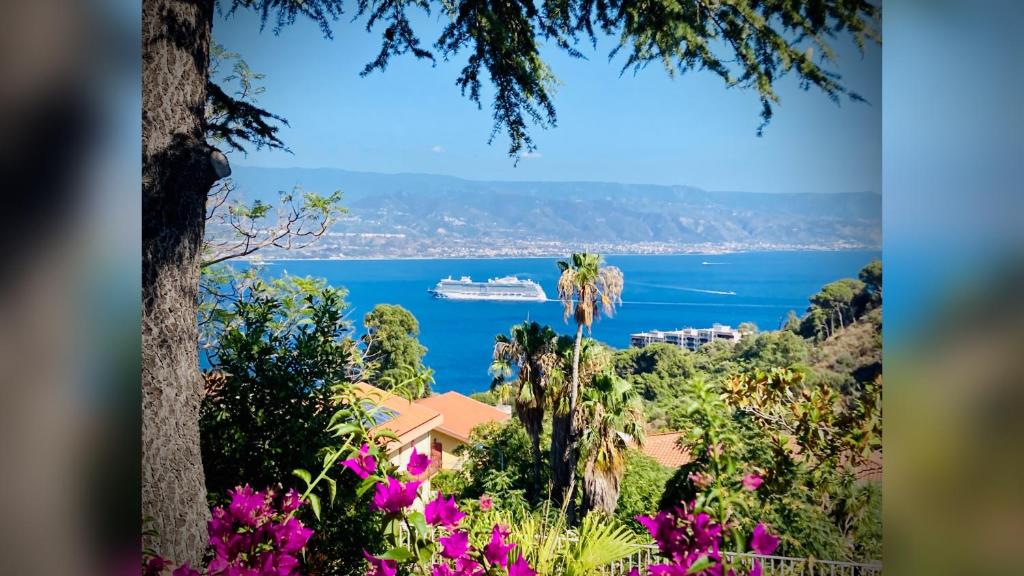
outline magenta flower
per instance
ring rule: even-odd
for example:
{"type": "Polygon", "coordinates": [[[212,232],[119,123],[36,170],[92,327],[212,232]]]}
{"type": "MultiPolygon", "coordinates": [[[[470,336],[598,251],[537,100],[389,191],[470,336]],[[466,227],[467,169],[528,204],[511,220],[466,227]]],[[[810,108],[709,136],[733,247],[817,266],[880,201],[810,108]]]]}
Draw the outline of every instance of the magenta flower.
{"type": "Polygon", "coordinates": [[[422,482],[413,481],[403,484],[393,477],[387,477],[387,483],[378,483],[375,488],[375,493],[371,505],[372,509],[389,513],[396,513],[413,504],[416,498],[417,491],[422,482]]]}
{"type": "Polygon", "coordinates": [[[758,489],[763,482],[763,478],[755,473],[751,473],[744,476],[742,480],[742,484],[744,488],[749,491],[754,491],[758,489]]]}
{"type": "Polygon", "coordinates": [[[460,558],[467,552],[469,545],[468,533],[464,531],[455,531],[450,536],[438,539],[442,547],[442,556],[452,559],[460,558]]]}
{"type": "Polygon", "coordinates": [[[311,529],[304,527],[300,520],[294,518],[289,518],[286,522],[273,527],[272,532],[273,537],[278,548],[281,552],[290,554],[299,551],[304,548],[313,533],[311,529]]]}
{"type": "Polygon", "coordinates": [[[485,559],[491,564],[496,564],[505,567],[508,563],[508,553],[515,545],[510,543],[506,543],[504,539],[508,535],[508,531],[499,525],[494,525],[492,529],[492,534],[491,539],[487,545],[483,549],[485,559]]]}
{"type": "Polygon", "coordinates": [[[705,472],[691,472],[688,476],[688,478],[697,488],[702,490],[705,489],[712,484],[713,480],[712,476],[705,472]]]}
{"type": "Polygon", "coordinates": [[[753,560],[753,564],[748,576],[761,576],[762,572],[762,568],[759,561],[755,559],[753,560]]]}
{"type": "Polygon", "coordinates": [[[487,511],[491,509],[493,505],[493,501],[491,497],[487,495],[482,495],[479,500],[479,504],[481,511],[487,511]]]}
{"type": "Polygon", "coordinates": [[[454,576],[455,572],[445,563],[434,563],[431,568],[431,576],[454,576]]]}
{"type": "Polygon", "coordinates": [[[395,576],[397,569],[397,563],[392,560],[384,560],[367,553],[364,549],[363,553],[364,557],[371,566],[366,572],[366,576],[395,576]]]}
{"type": "Polygon", "coordinates": [[[350,469],[361,479],[365,479],[376,472],[377,464],[376,458],[369,454],[369,445],[363,444],[360,449],[358,455],[354,458],[341,462],[341,465],[350,469]]]}
{"type": "Polygon", "coordinates": [[[459,511],[453,497],[449,497],[446,501],[443,494],[439,494],[435,499],[426,505],[424,511],[426,520],[429,524],[437,526],[442,526],[450,528],[456,526],[459,522],[466,514],[459,511]]]}
{"type": "Polygon", "coordinates": [[[536,571],[531,568],[520,552],[516,561],[508,566],[508,576],[536,576],[536,571]]]}
{"type": "Polygon", "coordinates": [[[430,460],[427,455],[418,453],[418,452],[414,446],[408,463],[406,467],[408,473],[414,476],[417,476],[424,473],[430,465],[430,460]]]}
{"type": "Polygon", "coordinates": [[[300,495],[293,489],[289,489],[285,494],[282,500],[281,509],[286,514],[298,509],[302,504],[300,495]]]}
{"type": "Polygon", "coordinates": [[[758,523],[753,532],[750,545],[753,550],[758,554],[765,555],[771,555],[776,549],[780,540],[779,538],[770,534],[763,523],[758,523]]]}
{"type": "Polygon", "coordinates": [[[484,571],[480,564],[470,559],[464,557],[456,560],[456,569],[455,574],[458,576],[477,576],[484,573],[484,571]]]}
{"type": "Polygon", "coordinates": [[[266,517],[268,511],[265,493],[255,491],[247,484],[243,487],[238,487],[234,490],[229,490],[231,501],[228,510],[233,517],[250,526],[255,526],[266,517]]]}
{"type": "Polygon", "coordinates": [[[192,568],[189,563],[186,563],[176,569],[172,572],[172,576],[201,576],[201,573],[199,571],[192,568]]]}

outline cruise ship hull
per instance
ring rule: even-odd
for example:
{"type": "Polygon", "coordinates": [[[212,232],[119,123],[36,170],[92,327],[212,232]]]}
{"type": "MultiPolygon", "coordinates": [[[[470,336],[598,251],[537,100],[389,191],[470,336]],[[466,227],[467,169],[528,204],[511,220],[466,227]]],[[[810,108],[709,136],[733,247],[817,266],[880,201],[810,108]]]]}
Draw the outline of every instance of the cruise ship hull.
{"type": "Polygon", "coordinates": [[[489,280],[485,282],[474,282],[470,277],[466,276],[458,280],[448,278],[439,282],[436,286],[429,291],[434,297],[442,299],[468,301],[517,301],[542,302],[547,300],[546,294],[540,285],[530,280],[521,280],[513,276],[489,280]]]}
{"type": "Polygon", "coordinates": [[[450,293],[432,289],[428,291],[436,298],[451,300],[476,301],[520,301],[543,302],[547,300],[546,295],[509,295],[450,293]]]}

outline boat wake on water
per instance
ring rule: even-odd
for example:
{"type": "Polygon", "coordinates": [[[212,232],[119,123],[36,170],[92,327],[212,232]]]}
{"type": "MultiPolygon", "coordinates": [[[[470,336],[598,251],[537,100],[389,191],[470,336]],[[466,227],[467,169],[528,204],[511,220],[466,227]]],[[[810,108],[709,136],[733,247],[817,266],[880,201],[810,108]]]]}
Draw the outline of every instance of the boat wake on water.
{"type": "MultiPolygon", "coordinates": [[[[677,302],[655,301],[641,301],[623,300],[620,304],[627,305],[642,305],[665,306],[711,307],[722,308],[736,307],[739,308],[766,308],[789,309],[794,307],[792,306],[771,304],[743,303],[699,302],[677,302]]],[[[548,299],[544,302],[553,303],[561,303],[560,299],[548,299]]]]}
{"type": "Polygon", "coordinates": [[[719,295],[735,296],[737,292],[731,291],[724,291],[703,289],[684,287],[665,285],[647,283],[633,282],[634,285],[663,289],[700,293],[719,295]]]}

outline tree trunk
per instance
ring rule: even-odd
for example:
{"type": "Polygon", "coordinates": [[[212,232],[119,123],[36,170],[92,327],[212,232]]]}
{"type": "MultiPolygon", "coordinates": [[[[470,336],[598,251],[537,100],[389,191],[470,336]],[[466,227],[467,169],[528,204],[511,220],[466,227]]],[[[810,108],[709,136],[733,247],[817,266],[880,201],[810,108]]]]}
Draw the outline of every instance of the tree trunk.
{"type": "Polygon", "coordinates": [[[530,499],[531,504],[537,504],[541,499],[543,492],[543,488],[541,484],[541,471],[542,453],[540,447],[540,434],[531,435],[533,455],[532,484],[530,499]]]}
{"type": "Polygon", "coordinates": [[[212,149],[204,139],[204,114],[214,0],[145,0],[143,4],[142,51],[143,108],[142,241],[142,512],[154,534],[143,543],[170,560],[199,566],[206,543],[205,521],[209,518],[201,457],[198,420],[202,391],[197,348],[197,297],[207,192],[218,177],[211,162],[212,149]]]}
{"type": "Polygon", "coordinates": [[[553,425],[560,425],[564,427],[564,441],[559,442],[557,452],[555,452],[556,442],[553,434],[552,442],[553,452],[553,464],[555,480],[555,492],[566,507],[568,525],[575,525],[576,519],[576,512],[574,504],[574,493],[578,455],[577,443],[579,434],[577,418],[577,408],[579,393],[579,368],[583,331],[583,324],[578,322],[574,346],[573,355],[572,376],[569,392],[569,405],[564,420],[553,418],[553,425]]]}
{"type": "Polygon", "coordinates": [[[614,514],[620,490],[621,477],[611,473],[598,470],[593,462],[588,462],[584,471],[581,517],[594,510],[610,515],[614,514]]]}

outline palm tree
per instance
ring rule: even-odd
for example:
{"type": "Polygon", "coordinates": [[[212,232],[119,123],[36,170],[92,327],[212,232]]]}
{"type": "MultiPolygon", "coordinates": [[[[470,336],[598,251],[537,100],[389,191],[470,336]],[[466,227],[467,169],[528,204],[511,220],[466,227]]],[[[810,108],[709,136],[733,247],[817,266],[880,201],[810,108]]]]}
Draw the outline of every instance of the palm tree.
{"type": "Polygon", "coordinates": [[[631,383],[619,377],[610,370],[597,375],[592,382],[581,394],[580,419],[583,423],[580,439],[580,452],[583,459],[582,507],[584,515],[593,509],[609,514],[614,513],[619,495],[621,481],[625,471],[625,455],[631,442],[642,447],[645,439],[645,418],[641,396],[636,391],[631,383]]]}
{"type": "Polygon", "coordinates": [[[512,402],[515,412],[531,440],[533,452],[532,486],[531,501],[536,503],[542,493],[541,478],[542,453],[540,447],[540,440],[546,410],[549,379],[559,361],[557,354],[558,335],[548,326],[542,326],[536,322],[525,322],[511,327],[509,335],[501,334],[496,336],[490,373],[494,376],[492,390],[504,385],[515,372],[514,387],[504,389],[514,394],[512,402]]]}
{"type": "MultiPolygon", "coordinates": [[[[601,255],[586,253],[574,253],[569,260],[557,262],[561,274],[557,286],[559,298],[563,305],[563,314],[566,321],[573,316],[577,325],[571,365],[571,378],[567,396],[566,412],[569,428],[565,444],[558,446],[560,452],[555,454],[555,431],[553,431],[552,452],[552,468],[555,492],[566,502],[572,502],[571,493],[575,480],[577,455],[576,444],[578,435],[577,408],[580,384],[580,353],[583,340],[583,328],[591,329],[593,321],[602,314],[610,316],[614,313],[616,304],[621,303],[621,295],[624,282],[622,272],[615,266],[604,266],[601,255]]],[[[571,519],[573,517],[572,506],[568,506],[571,519]]]]}

